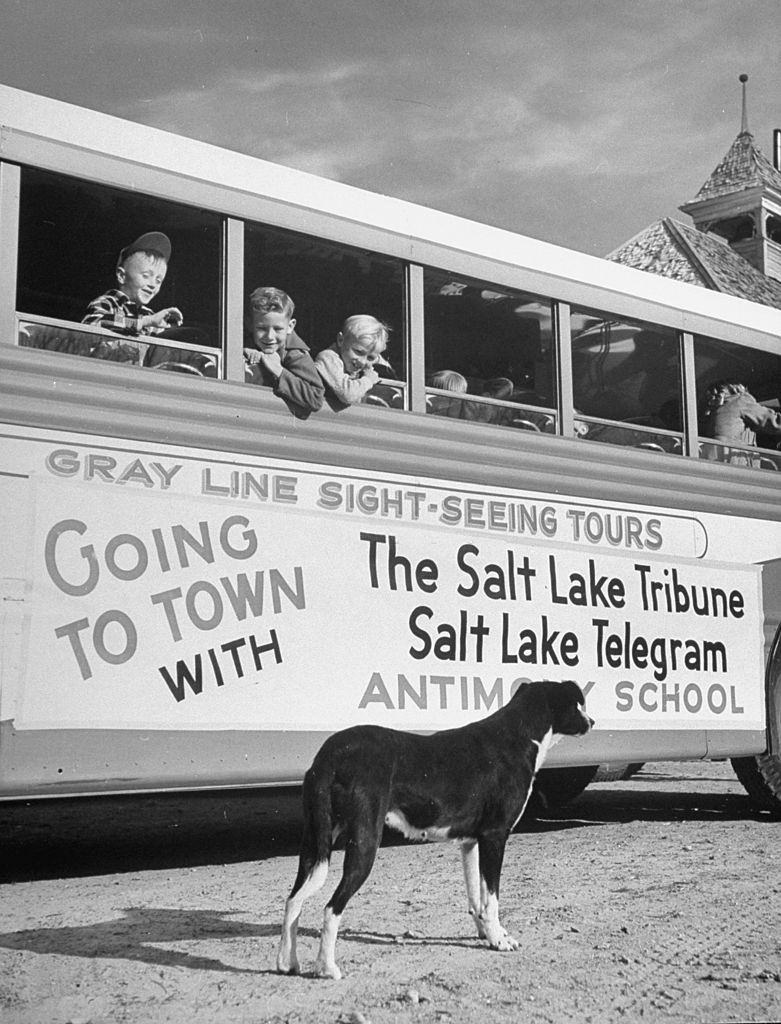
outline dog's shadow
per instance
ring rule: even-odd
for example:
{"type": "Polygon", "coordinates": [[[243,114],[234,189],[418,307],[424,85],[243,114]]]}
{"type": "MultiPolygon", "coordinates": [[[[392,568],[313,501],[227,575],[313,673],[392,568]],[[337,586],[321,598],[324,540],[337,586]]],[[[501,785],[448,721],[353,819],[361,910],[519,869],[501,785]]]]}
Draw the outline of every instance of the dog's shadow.
{"type": "Polygon", "coordinates": [[[85,925],[30,929],[0,934],[0,948],[89,958],[128,960],[152,965],[245,974],[258,974],[266,971],[228,965],[219,960],[178,949],[170,949],[158,944],[189,943],[210,939],[224,940],[276,936],[280,933],[278,925],[262,925],[232,919],[242,911],[159,909],[134,907],[125,909],[121,917],[85,925]]]}

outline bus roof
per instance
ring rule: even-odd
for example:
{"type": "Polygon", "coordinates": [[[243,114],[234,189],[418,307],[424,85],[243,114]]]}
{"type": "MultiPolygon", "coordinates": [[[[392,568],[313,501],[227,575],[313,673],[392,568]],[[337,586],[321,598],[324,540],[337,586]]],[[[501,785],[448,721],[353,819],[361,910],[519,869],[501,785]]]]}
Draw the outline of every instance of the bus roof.
{"type": "Polygon", "coordinates": [[[15,160],[14,138],[35,138],[153,168],[266,198],[304,210],[311,210],[394,234],[534,271],[553,280],[581,282],[621,294],[630,294],[671,309],[704,316],[781,337],[781,310],[620,265],[607,260],[402,200],[379,194],[169,132],[0,84],[0,157],[15,160]]]}

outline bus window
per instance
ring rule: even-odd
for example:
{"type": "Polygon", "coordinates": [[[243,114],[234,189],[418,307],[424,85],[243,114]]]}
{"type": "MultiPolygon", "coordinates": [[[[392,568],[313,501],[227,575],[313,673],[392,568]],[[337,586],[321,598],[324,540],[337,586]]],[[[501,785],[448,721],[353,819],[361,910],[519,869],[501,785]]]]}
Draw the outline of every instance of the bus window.
{"type": "Polygon", "coordinates": [[[698,408],[699,453],[702,458],[745,467],[781,471],[781,355],[702,336],[695,336],[694,345],[698,408]]]}
{"type": "Polygon", "coordinates": [[[440,270],[426,269],[424,273],[424,306],[427,413],[539,432],[555,432],[556,424],[551,302],[503,287],[459,277],[440,270]]]}
{"type": "Polygon", "coordinates": [[[678,335],[671,329],[648,323],[620,320],[607,314],[573,309],[571,316],[573,394],[577,434],[587,439],[663,453],[683,454],[680,352],[678,335]]]}
{"type": "Polygon", "coordinates": [[[219,311],[220,265],[220,218],[218,214],[40,170],[22,167],[21,180],[17,305],[20,345],[70,353],[126,364],[148,366],[199,375],[217,376],[220,362],[219,311]],[[122,287],[116,274],[119,252],[152,230],[168,237],[172,251],[160,290],[148,305],[155,313],[172,306],[182,311],[183,321],[159,334],[139,334],[131,320],[125,329],[81,324],[91,300],[122,287]]]}
{"type": "MultiPolygon", "coordinates": [[[[381,381],[363,398],[363,404],[382,409],[406,407],[406,367],[403,304],[404,275],[402,261],[357,248],[259,224],[246,224],[244,280],[247,300],[252,291],[259,287],[272,286],[285,292],[294,302],[295,331],[309,348],[313,356],[334,343],[345,320],[354,314],[370,314],[389,328],[389,340],[381,363],[376,366],[381,381]]],[[[245,345],[249,344],[250,309],[248,300],[245,309],[245,345]]]]}

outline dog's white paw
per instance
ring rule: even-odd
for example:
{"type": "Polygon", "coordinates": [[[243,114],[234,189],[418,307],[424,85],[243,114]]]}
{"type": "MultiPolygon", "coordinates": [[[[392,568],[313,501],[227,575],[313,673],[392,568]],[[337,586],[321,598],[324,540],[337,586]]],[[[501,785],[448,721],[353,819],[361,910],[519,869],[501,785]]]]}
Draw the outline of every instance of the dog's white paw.
{"type": "Polygon", "coordinates": [[[322,978],[330,978],[334,980],[340,980],[342,976],[341,972],[335,962],[329,963],[319,959],[315,962],[314,969],[314,976],[322,978]]]}
{"type": "Polygon", "coordinates": [[[280,953],[277,958],[277,971],[282,974],[295,975],[300,974],[300,964],[295,956],[289,957],[280,953]]]}
{"type": "Polygon", "coordinates": [[[503,929],[502,932],[492,941],[490,941],[491,948],[501,951],[512,951],[518,949],[520,945],[519,941],[503,929]]]}

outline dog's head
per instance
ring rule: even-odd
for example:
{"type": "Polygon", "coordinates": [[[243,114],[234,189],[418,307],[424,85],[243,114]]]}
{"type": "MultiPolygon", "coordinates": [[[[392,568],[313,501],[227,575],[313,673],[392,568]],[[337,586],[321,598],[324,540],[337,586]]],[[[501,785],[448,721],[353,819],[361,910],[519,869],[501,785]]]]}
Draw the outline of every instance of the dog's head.
{"type": "Polygon", "coordinates": [[[594,721],[585,712],[585,699],[579,686],[572,679],[559,682],[547,682],[543,684],[548,690],[548,700],[552,715],[553,734],[576,736],[584,735],[593,727],[594,721]]]}

